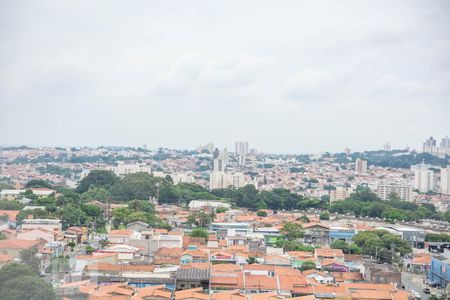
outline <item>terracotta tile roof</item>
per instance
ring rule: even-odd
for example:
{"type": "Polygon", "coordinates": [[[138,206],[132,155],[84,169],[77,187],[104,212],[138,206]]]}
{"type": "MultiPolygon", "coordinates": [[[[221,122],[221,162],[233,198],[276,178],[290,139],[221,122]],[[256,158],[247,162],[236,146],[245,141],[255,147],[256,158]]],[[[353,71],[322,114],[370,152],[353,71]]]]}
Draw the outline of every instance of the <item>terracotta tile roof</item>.
{"type": "Polygon", "coordinates": [[[329,229],[329,227],[323,224],[318,223],[314,222],[311,222],[309,223],[304,224],[301,226],[305,229],[318,226],[321,227],[329,229]]]}
{"type": "Polygon", "coordinates": [[[154,270],[154,266],[152,265],[122,265],[99,262],[101,263],[97,263],[91,264],[86,266],[86,270],[89,271],[106,271],[115,272],[123,271],[144,272],[153,272],[154,270]]]}
{"type": "Polygon", "coordinates": [[[176,247],[172,248],[162,247],[157,250],[154,255],[160,257],[164,256],[165,257],[181,257],[184,251],[182,248],[176,247]]]}
{"type": "Polygon", "coordinates": [[[14,258],[12,256],[5,254],[0,253],[0,263],[6,263],[13,260],[14,258]]]}
{"type": "Polygon", "coordinates": [[[340,285],[347,288],[350,290],[383,290],[396,291],[396,289],[394,285],[390,284],[381,284],[363,283],[344,283],[340,285]]]}
{"type": "Polygon", "coordinates": [[[17,220],[17,216],[20,212],[20,210],[0,210],[0,216],[2,216],[7,215],[9,219],[15,221],[17,220]]]}
{"type": "Polygon", "coordinates": [[[358,281],[362,281],[364,280],[362,274],[358,272],[331,272],[332,276],[334,277],[336,282],[353,281],[353,282],[358,281]]]}
{"type": "Polygon", "coordinates": [[[131,236],[132,232],[132,230],[126,229],[118,229],[116,230],[111,230],[108,234],[108,235],[113,236],[131,236]]]}
{"type": "Polygon", "coordinates": [[[172,293],[170,290],[166,289],[164,285],[159,285],[155,286],[150,286],[136,289],[138,296],[142,298],[151,297],[170,299],[172,295],[172,293]]]}
{"type": "Polygon", "coordinates": [[[412,259],[412,264],[415,265],[422,265],[429,266],[431,263],[431,255],[429,254],[424,254],[426,255],[417,256],[412,259]]]}
{"type": "Polygon", "coordinates": [[[93,260],[117,256],[117,253],[99,253],[95,252],[90,255],[79,255],[75,256],[75,259],[84,260],[93,260]]]}
{"type": "Polygon", "coordinates": [[[181,265],[180,268],[183,269],[210,269],[211,267],[210,263],[208,262],[192,262],[185,265],[181,265]]]}
{"type": "Polygon", "coordinates": [[[173,297],[177,300],[188,299],[196,299],[207,300],[209,299],[209,295],[205,293],[203,293],[203,289],[202,287],[198,287],[198,288],[187,289],[185,290],[175,291],[175,297],[173,297]]]}
{"type": "Polygon", "coordinates": [[[212,294],[211,296],[211,300],[245,300],[247,299],[245,295],[240,294],[239,290],[234,290],[230,291],[224,291],[212,294]]]}
{"type": "Polygon", "coordinates": [[[239,272],[241,271],[241,267],[237,266],[239,265],[231,264],[215,264],[217,265],[212,265],[212,271],[215,272],[239,272]]]}
{"type": "Polygon", "coordinates": [[[28,249],[36,246],[41,242],[36,240],[35,241],[31,240],[30,240],[8,239],[10,240],[0,240],[0,249],[28,249]]]}
{"type": "Polygon", "coordinates": [[[344,257],[344,255],[341,249],[322,248],[316,248],[315,250],[315,254],[318,258],[319,256],[323,257],[327,257],[331,258],[340,257],[344,257]]]}

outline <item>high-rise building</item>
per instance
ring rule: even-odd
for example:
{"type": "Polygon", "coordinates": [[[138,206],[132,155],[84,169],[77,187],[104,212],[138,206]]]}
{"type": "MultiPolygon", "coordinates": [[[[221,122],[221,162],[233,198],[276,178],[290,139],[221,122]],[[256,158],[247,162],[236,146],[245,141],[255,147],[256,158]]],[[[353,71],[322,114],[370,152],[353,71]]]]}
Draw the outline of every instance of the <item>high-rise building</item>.
{"type": "Polygon", "coordinates": [[[446,194],[450,194],[450,166],[445,167],[447,168],[442,168],[440,173],[441,181],[441,193],[446,194]]]}
{"type": "Polygon", "coordinates": [[[389,143],[385,143],[387,144],[384,144],[384,151],[388,151],[386,152],[391,151],[391,145],[389,143]]]}
{"type": "Polygon", "coordinates": [[[246,183],[244,174],[239,172],[233,173],[228,173],[220,171],[213,171],[210,175],[210,189],[223,189],[231,186],[237,188],[243,187],[246,183]]]}
{"type": "Polygon", "coordinates": [[[227,149],[220,151],[216,148],[213,155],[213,171],[217,171],[224,172],[226,169],[227,164],[228,160],[228,154],[226,150],[227,149]]]}
{"type": "Polygon", "coordinates": [[[414,166],[415,172],[415,183],[414,188],[418,190],[422,193],[426,193],[433,190],[434,184],[434,180],[433,171],[432,171],[428,169],[428,165],[425,165],[423,162],[422,164],[414,166]]]}
{"type": "Polygon", "coordinates": [[[344,148],[344,152],[346,155],[350,155],[351,153],[351,149],[347,147],[344,148]]]}
{"type": "Polygon", "coordinates": [[[440,144],[440,147],[450,147],[450,139],[447,135],[444,139],[443,137],[440,144]]]}
{"type": "Polygon", "coordinates": [[[450,155],[450,138],[446,137],[442,139],[440,144],[441,145],[437,146],[437,140],[432,137],[428,138],[423,144],[423,152],[429,153],[436,156],[443,158],[445,158],[446,155],[450,155]]]}
{"type": "Polygon", "coordinates": [[[357,158],[355,162],[355,171],[359,173],[366,173],[367,171],[367,160],[362,160],[364,159],[357,158]]]}
{"type": "Polygon", "coordinates": [[[376,192],[378,197],[383,200],[389,200],[389,195],[392,193],[396,193],[401,200],[409,201],[413,201],[413,187],[409,185],[384,184],[378,184],[376,192]]]}
{"type": "Polygon", "coordinates": [[[330,203],[337,201],[344,200],[350,197],[354,190],[352,188],[348,187],[338,187],[334,190],[330,190],[330,203]]]}
{"type": "Polygon", "coordinates": [[[246,157],[248,155],[248,151],[249,147],[248,146],[248,142],[241,142],[237,141],[239,142],[235,142],[235,152],[237,156],[238,161],[238,165],[245,165],[246,157]]]}

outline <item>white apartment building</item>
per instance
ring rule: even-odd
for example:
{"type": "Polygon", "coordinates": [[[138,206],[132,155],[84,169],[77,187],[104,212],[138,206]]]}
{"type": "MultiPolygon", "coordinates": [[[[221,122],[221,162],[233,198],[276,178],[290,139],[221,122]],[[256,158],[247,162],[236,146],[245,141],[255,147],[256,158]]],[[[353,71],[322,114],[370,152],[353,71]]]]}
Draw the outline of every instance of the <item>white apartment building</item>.
{"type": "Polygon", "coordinates": [[[426,165],[422,163],[422,164],[414,166],[415,172],[415,183],[414,188],[418,190],[422,193],[426,193],[433,190],[434,184],[434,180],[433,171],[432,171],[428,169],[428,165],[426,165]]]}
{"type": "Polygon", "coordinates": [[[441,193],[446,194],[450,194],[450,166],[445,167],[447,168],[442,168],[440,173],[441,181],[440,183],[441,193]]]}
{"type": "Polygon", "coordinates": [[[337,187],[336,190],[330,190],[330,203],[337,201],[344,200],[348,198],[354,191],[353,188],[347,187],[337,187]]]}
{"type": "Polygon", "coordinates": [[[409,185],[405,185],[385,184],[379,184],[377,187],[376,192],[378,197],[383,200],[389,200],[389,196],[392,192],[393,193],[397,194],[401,200],[409,201],[413,201],[413,187],[409,185]]]}
{"type": "Polygon", "coordinates": [[[112,167],[110,170],[114,172],[115,174],[119,176],[123,176],[129,174],[136,173],[140,172],[151,173],[151,166],[142,164],[129,164],[119,163],[116,167],[112,167]]]}
{"type": "Polygon", "coordinates": [[[232,173],[228,173],[220,171],[213,171],[210,175],[210,189],[221,189],[226,188],[230,186],[237,188],[243,187],[246,183],[244,174],[240,172],[232,173]]]}
{"type": "Polygon", "coordinates": [[[440,144],[441,145],[437,146],[437,140],[432,137],[428,138],[423,144],[423,152],[429,153],[436,156],[443,158],[445,158],[446,155],[450,155],[450,138],[446,137],[442,139],[440,144]]]}
{"type": "Polygon", "coordinates": [[[355,171],[359,173],[366,173],[367,171],[367,161],[359,158],[357,158],[355,162],[355,171]]]}
{"type": "Polygon", "coordinates": [[[248,155],[248,151],[249,147],[248,146],[248,142],[241,142],[237,141],[239,142],[235,142],[235,152],[237,156],[238,161],[238,165],[245,165],[246,157],[248,155]]]}
{"type": "Polygon", "coordinates": [[[176,173],[170,175],[172,179],[174,184],[183,183],[194,183],[195,181],[195,180],[194,176],[188,174],[182,173],[176,173]]]}
{"type": "Polygon", "coordinates": [[[57,219],[23,219],[22,222],[21,228],[23,231],[27,231],[36,229],[40,228],[45,229],[51,231],[61,232],[62,230],[62,224],[61,220],[57,219]]]}

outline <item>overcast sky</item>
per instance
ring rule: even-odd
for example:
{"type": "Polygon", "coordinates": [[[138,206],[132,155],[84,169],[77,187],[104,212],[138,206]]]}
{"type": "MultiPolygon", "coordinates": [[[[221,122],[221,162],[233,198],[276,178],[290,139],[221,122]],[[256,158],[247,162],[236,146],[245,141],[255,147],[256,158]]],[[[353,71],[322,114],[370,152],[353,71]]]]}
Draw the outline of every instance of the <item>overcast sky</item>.
{"type": "Polygon", "coordinates": [[[251,146],[265,152],[296,153],[342,150],[347,145],[353,150],[381,149],[386,141],[395,148],[418,147],[429,134],[440,138],[450,133],[450,1],[297,1],[110,1],[30,1],[0,0],[0,145],[116,145],[182,148],[194,148],[209,141],[230,149],[236,140],[248,140],[251,146]]]}

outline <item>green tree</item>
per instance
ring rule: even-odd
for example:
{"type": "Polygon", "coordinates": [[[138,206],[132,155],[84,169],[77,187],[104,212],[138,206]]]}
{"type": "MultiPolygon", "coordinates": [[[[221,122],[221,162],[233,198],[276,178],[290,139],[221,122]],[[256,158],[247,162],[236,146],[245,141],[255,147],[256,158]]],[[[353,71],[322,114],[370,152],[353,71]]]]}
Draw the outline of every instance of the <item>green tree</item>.
{"type": "Polygon", "coordinates": [[[32,188],[46,188],[51,189],[51,186],[49,182],[45,180],[39,179],[32,179],[25,184],[25,188],[27,189],[32,188]]]}
{"type": "Polygon", "coordinates": [[[329,220],[330,218],[330,216],[328,212],[322,212],[319,217],[320,220],[329,220]]]}
{"type": "Polygon", "coordinates": [[[89,245],[86,245],[85,250],[87,254],[91,254],[92,253],[96,250],[93,246],[89,245]]]}
{"type": "Polygon", "coordinates": [[[0,293],[2,300],[15,300],[19,299],[36,300],[51,300],[56,299],[55,293],[51,285],[46,283],[40,277],[34,276],[24,276],[18,277],[16,276],[11,279],[7,281],[0,286],[0,293]]]}
{"type": "Polygon", "coordinates": [[[83,193],[94,187],[102,187],[108,189],[120,179],[112,172],[105,170],[91,170],[89,174],[80,181],[76,189],[77,193],[83,193]]]}
{"type": "Polygon", "coordinates": [[[108,201],[111,196],[109,192],[103,187],[93,187],[81,194],[81,198],[84,202],[91,201],[97,201],[105,203],[108,201]]]}
{"type": "Polygon", "coordinates": [[[29,266],[37,273],[39,272],[40,264],[40,259],[36,256],[37,252],[37,248],[33,247],[32,248],[23,250],[19,253],[20,259],[23,263],[29,266]]]}
{"type": "Polygon", "coordinates": [[[407,254],[412,252],[412,249],[408,242],[402,240],[402,238],[387,231],[383,230],[377,230],[373,231],[363,231],[354,236],[353,239],[356,245],[361,248],[364,254],[374,256],[378,260],[387,262],[391,262],[400,258],[407,254]]]}
{"type": "Polygon", "coordinates": [[[57,212],[57,214],[60,218],[62,221],[63,227],[66,228],[70,226],[78,226],[85,225],[88,218],[87,214],[78,206],[71,204],[69,204],[64,207],[57,212]]]}
{"type": "Polygon", "coordinates": [[[267,217],[267,212],[262,210],[258,210],[260,211],[257,211],[257,216],[262,217],[267,217]]]}
{"type": "Polygon", "coordinates": [[[300,266],[301,271],[312,270],[312,269],[316,269],[316,266],[314,261],[306,261],[302,263],[301,268],[300,266]]]}
{"type": "Polygon", "coordinates": [[[48,267],[47,266],[46,272],[56,274],[62,274],[66,273],[70,271],[69,259],[66,257],[61,257],[56,257],[52,258],[51,263],[48,267]]]}
{"type": "Polygon", "coordinates": [[[223,213],[227,211],[227,208],[222,206],[220,206],[216,208],[216,213],[223,213]]]}
{"type": "Polygon", "coordinates": [[[202,228],[194,228],[190,234],[191,237],[201,237],[206,239],[207,240],[209,236],[208,231],[202,228]]]}
{"type": "Polygon", "coordinates": [[[282,228],[281,231],[286,239],[289,241],[293,241],[303,237],[304,235],[301,224],[300,224],[288,222],[284,223],[282,228]]]}
{"type": "Polygon", "coordinates": [[[252,256],[251,256],[246,260],[247,262],[247,264],[254,264],[258,261],[256,261],[256,257],[252,256]]]}
{"type": "Polygon", "coordinates": [[[0,210],[21,210],[24,206],[24,205],[17,201],[13,200],[11,201],[0,201],[0,210]]]}
{"type": "Polygon", "coordinates": [[[111,186],[110,192],[113,199],[121,201],[128,201],[136,199],[148,199],[151,197],[156,197],[158,189],[157,184],[162,188],[162,184],[164,183],[164,179],[154,177],[147,173],[141,172],[136,173],[128,174],[111,186]]]}

